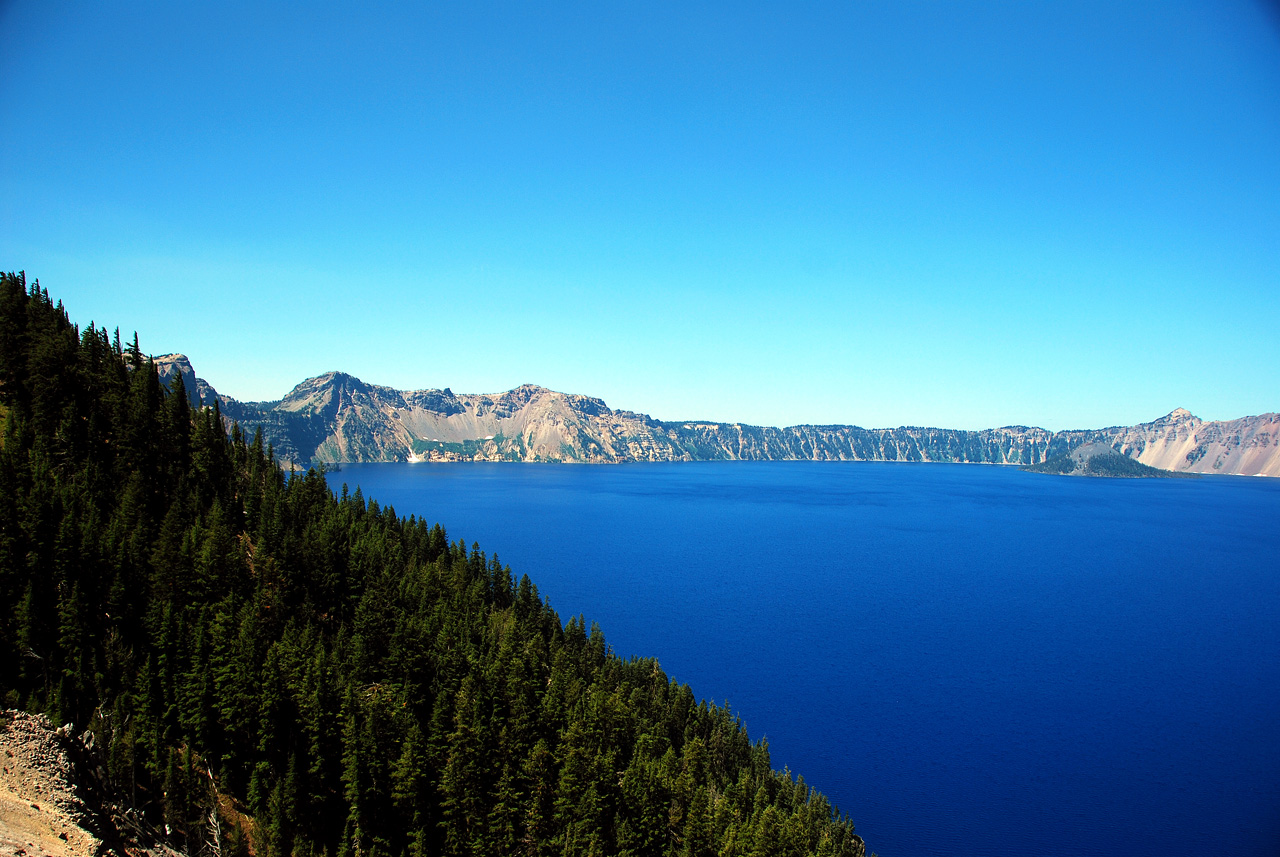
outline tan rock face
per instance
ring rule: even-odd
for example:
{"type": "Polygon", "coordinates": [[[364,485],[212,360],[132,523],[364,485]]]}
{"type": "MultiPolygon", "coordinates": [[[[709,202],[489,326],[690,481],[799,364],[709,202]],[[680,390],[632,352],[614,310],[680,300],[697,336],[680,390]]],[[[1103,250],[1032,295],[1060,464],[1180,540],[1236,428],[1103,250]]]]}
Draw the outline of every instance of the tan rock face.
{"type": "Polygon", "coordinates": [[[1205,423],[1181,407],[1160,420],[1136,426],[1110,430],[1112,441],[1124,453],[1144,464],[1163,469],[1196,473],[1280,476],[1280,414],[1272,413],[1226,421],[1205,423]]]}
{"type": "Polygon", "coordinates": [[[217,392],[203,379],[196,377],[194,370],[188,358],[184,354],[176,353],[151,358],[157,369],[161,382],[167,386],[175,373],[181,375],[189,400],[196,406],[208,405],[212,406],[218,397],[217,392]]]}
{"type": "Polygon", "coordinates": [[[58,736],[46,719],[20,712],[7,712],[0,717],[0,857],[97,857],[103,842],[82,826],[92,813],[76,792],[72,766],[58,736]]]}
{"type": "Polygon", "coordinates": [[[55,729],[45,717],[14,710],[0,712],[0,857],[184,857],[161,843],[118,806],[101,806],[90,794],[85,771],[73,758],[77,740],[64,729],[55,729]]]}

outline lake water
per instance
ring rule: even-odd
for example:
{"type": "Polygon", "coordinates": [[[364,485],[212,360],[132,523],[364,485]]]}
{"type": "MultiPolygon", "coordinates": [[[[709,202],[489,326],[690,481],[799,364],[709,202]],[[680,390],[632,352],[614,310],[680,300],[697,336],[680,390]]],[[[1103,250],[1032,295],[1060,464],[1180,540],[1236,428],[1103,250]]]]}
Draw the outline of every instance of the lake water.
{"type": "Polygon", "coordinates": [[[597,620],[619,655],[655,655],[670,675],[740,713],[753,738],[767,735],[775,767],[788,766],[832,799],[881,857],[949,855],[1280,855],[1280,480],[1222,477],[1193,480],[1072,479],[988,466],[778,462],[575,466],[528,464],[348,465],[328,478],[406,514],[423,516],[530,576],[561,615],[597,620]]]}

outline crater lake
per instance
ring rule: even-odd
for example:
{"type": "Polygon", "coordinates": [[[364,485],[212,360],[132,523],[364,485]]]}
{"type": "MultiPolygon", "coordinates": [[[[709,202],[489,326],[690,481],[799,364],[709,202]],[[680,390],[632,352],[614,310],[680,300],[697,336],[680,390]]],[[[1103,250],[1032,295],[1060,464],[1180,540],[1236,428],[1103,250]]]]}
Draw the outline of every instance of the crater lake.
{"type": "Polygon", "coordinates": [[[1280,853],[1280,481],[1243,477],[1143,480],[1056,477],[980,465],[779,462],[719,462],[604,466],[516,464],[345,464],[328,483],[440,525],[531,578],[564,620],[578,613],[599,624],[618,655],[651,656],[701,698],[730,703],[755,739],[767,738],[775,768],[788,767],[830,798],[880,857],[951,855],[1156,855],[1170,852],[1270,856],[1280,853]]]}

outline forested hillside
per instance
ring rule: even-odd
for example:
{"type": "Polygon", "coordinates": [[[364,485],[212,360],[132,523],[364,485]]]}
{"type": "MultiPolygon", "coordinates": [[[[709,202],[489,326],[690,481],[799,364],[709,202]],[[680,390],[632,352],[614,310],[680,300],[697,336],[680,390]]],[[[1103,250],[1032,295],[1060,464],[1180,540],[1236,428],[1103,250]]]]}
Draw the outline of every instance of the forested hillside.
{"type": "Polygon", "coordinates": [[[532,584],[475,547],[450,542],[440,528],[345,492],[336,499],[318,473],[286,479],[260,438],[225,430],[217,407],[193,410],[178,379],[166,389],[140,348],[91,325],[81,331],[38,285],[6,274],[0,277],[0,497],[0,699],[93,732],[112,779],[189,854],[328,855],[861,855],[864,849],[851,824],[799,779],[772,771],[766,745],[752,742],[729,710],[697,702],[687,686],[669,680],[654,659],[618,659],[596,626],[560,619],[532,584]]]}

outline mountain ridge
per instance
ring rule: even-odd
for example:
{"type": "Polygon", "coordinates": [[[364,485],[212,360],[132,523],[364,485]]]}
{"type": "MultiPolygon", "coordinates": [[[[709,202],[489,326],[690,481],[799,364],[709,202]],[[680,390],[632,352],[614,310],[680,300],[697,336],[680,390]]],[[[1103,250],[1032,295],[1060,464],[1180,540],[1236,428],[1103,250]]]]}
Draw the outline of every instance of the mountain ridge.
{"type": "Polygon", "coordinates": [[[1039,427],[1016,425],[976,430],[913,426],[869,429],[854,425],[802,424],[780,427],[700,420],[658,420],[646,414],[611,408],[599,397],[555,391],[528,383],[499,394],[454,393],[450,388],[403,391],[367,382],[337,370],[301,381],[280,400],[244,403],[220,393],[196,375],[184,354],[153,357],[164,381],[179,371],[193,404],[211,406],[215,400],[224,416],[251,431],[258,426],[286,466],[383,461],[506,461],[583,463],[732,460],[905,461],[1036,465],[1090,443],[1104,443],[1143,465],[1178,472],[1280,476],[1280,414],[1269,413],[1227,421],[1205,422],[1181,406],[1146,424],[1053,432],[1039,427]]]}

